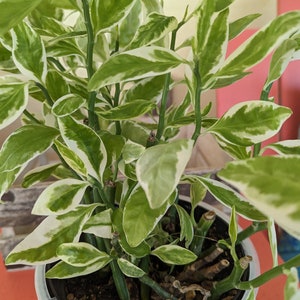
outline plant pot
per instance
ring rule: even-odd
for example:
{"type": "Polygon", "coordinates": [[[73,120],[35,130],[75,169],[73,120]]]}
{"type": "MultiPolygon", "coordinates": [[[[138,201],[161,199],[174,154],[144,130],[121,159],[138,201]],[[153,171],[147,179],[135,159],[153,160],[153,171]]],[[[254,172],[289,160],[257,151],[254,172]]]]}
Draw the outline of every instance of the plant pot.
{"type": "MultiPolygon", "coordinates": [[[[64,287],[63,280],[56,280],[58,279],[50,280],[46,280],[45,277],[46,265],[36,266],[35,279],[35,286],[38,300],[63,300],[67,299],[64,291],[64,287]]],[[[248,239],[241,243],[241,248],[244,255],[249,255],[254,259],[247,271],[244,279],[248,280],[253,278],[258,275],[259,271],[259,261],[254,247],[251,241],[248,239]]],[[[215,226],[218,227],[228,227],[229,216],[223,212],[207,203],[201,203],[199,213],[201,212],[201,214],[206,211],[213,210],[217,213],[217,218],[215,222],[220,223],[215,226]]],[[[240,291],[237,296],[234,297],[233,300],[240,300],[247,299],[248,295],[251,291],[240,291]]],[[[189,198],[185,196],[180,196],[180,199],[185,201],[189,207],[189,198]]],[[[113,295],[111,299],[116,299],[113,295]]],[[[197,212],[196,215],[197,218],[197,212]]]]}

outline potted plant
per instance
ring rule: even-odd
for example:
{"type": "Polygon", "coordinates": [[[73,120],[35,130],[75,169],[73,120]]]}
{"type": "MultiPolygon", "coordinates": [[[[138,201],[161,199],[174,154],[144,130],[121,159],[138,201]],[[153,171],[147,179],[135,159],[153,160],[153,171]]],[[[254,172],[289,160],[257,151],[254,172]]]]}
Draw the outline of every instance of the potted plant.
{"type": "Polygon", "coordinates": [[[1,70],[11,73],[0,78],[1,109],[0,114],[1,129],[6,127],[22,115],[22,125],[7,138],[0,152],[0,182],[1,196],[10,188],[29,162],[52,147],[60,162],[33,169],[23,177],[23,187],[29,187],[52,176],[57,179],[42,192],[31,213],[45,216],[45,220],[6,257],[6,264],[52,265],[46,273],[47,278],[71,278],[96,272],[103,276],[111,276],[120,299],[131,299],[130,287],[140,286],[141,299],[149,299],[151,287],[160,298],[176,299],[185,296],[207,299],[221,299],[226,292],[233,289],[248,290],[247,299],[255,299],[253,289],[283,272],[290,277],[286,291],[287,297],[296,294],[297,278],[293,267],[300,265],[299,255],[254,279],[245,280],[241,278],[250,261],[248,256],[240,256],[236,246],[257,231],[268,228],[271,248],[276,255],[274,227],[275,222],[294,236],[299,238],[299,187],[297,183],[300,172],[299,141],[286,141],[270,144],[262,144],[278,132],[291,113],[290,109],[274,103],[269,94],[272,83],[279,78],[288,62],[297,57],[300,10],[279,16],[251,37],[228,58],[226,52],[228,41],[243,31],[258,15],[250,15],[230,23],[228,17],[232,1],[202,0],[192,9],[186,8],[181,20],[163,14],[161,1],[120,0],[44,1],[3,0],[0,4],[1,18],[1,70]],[[232,269],[227,276],[218,280],[213,276],[210,288],[201,284],[207,279],[189,283],[172,276],[192,269],[204,256],[202,245],[213,217],[196,218],[196,210],[206,191],[210,192],[216,199],[232,209],[227,238],[220,238],[205,252],[215,256],[215,249],[229,253],[232,269]],[[230,85],[248,74],[250,68],[258,63],[274,51],[268,77],[262,90],[261,99],[239,103],[231,108],[219,119],[207,117],[211,105],[201,107],[201,92],[230,85]],[[213,134],[221,147],[234,159],[216,174],[222,180],[185,173],[185,169],[199,136],[208,133],[213,134]],[[168,106],[168,93],[179,83],[187,87],[187,94],[178,105],[168,106]],[[178,199],[178,187],[180,183],[188,184],[191,190],[190,209],[186,210],[178,199]],[[176,44],[176,36],[185,25],[193,19],[195,23],[195,34],[188,36],[182,44],[176,44]],[[150,271],[163,263],[170,284],[156,282],[150,271]],[[253,225],[238,234],[236,213],[253,221],[253,225]],[[192,123],[194,127],[194,133],[188,139],[176,139],[179,129],[192,123]],[[184,66],[185,78],[177,83],[172,77],[173,69],[184,66]],[[40,114],[34,114],[28,105],[29,98],[40,105],[40,114]],[[265,150],[271,148],[277,152],[275,156],[263,156],[265,150]],[[189,49],[189,53],[185,58],[177,51],[184,48],[189,49]]]}

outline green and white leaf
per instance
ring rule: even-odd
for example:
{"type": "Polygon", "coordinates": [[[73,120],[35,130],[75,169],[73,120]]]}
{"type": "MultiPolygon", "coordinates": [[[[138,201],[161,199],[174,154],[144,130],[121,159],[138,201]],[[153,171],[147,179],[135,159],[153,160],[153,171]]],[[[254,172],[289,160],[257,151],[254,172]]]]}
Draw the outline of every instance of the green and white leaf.
{"type": "Polygon", "coordinates": [[[164,245],[154,249],[151,253],[151,254],[156,256],[165,263],[173,265],[183,265],[188,264],[196,260],[197,256],[191,251],[185,248],[181,247],[177,245],[164,245]]]}
{"type": "Polygon", "coordinates": [[[73,243],[64,243],[57,248],[57,254],[60,259],[66,263],[76,267],[85,267],[95,263],[99,264],[100,260],[103,264],[103,266],[110,262],[112,259],[107,253],[99,250],[91,244],[83,242],[75,242],[73,243]]]}
{"type": "Polygon", "coordinates": [[[127,260],[123,258],[118,258],[117,262],[123,274],[129,277],[135,278],[139,278],[145,275],[145,273],[143,270],[127,260]]]}
{"type": "Polygon", "coordinates": [[[45,180],[51,176],[60,164],[58,163],[52,163],[54,164],[43,165],[31,170],[25,174],[24,179],[23,177],[22,187],[27,188],[31,186],[44,180],[45,180]]]}
{"type": "Polygon", "coordinates": [[[276,267],[278,264],[278,254],[277,239],[277,235],[274,221],[273,219],[269,219],[268,222],[268,237],[273,260],[273,267],[276,267]]]}
{"type": "Polygon", "coordinates": [[[13,183],[19,174],[27,164],[30,161],[48,149],[52,144],[54,139],[58,136],[59,132],[54,128],[41,125],[25,125],[14,132],[6,139],[1,149],[0,154],[0,195],[2,195],[13,183]]]}
{"type": "Polygon", "coordinates": [[[79,206],[74,210],[64,215],[54,216],[49,216],[31,233],[15,247],[6,259],[6,264],[19,264],[34,265],[50,263],[59,260],[56,252],[58,247],[63,243],[78,242],[81,234],[83,225],[90,217],[97,205],[93,204],[94,205],[79,206]]]}
{"type": "Polygon", "coordinates": [[[300,155],[300,140],[283,140],[285,141],[281,141],[274,143],[270,144],[263,148],[262,151],[263,152],[268,149],[271,149],[281,155],[287,155],[291,154],[300,155]]]}
{"type": "Polygon", "coordinates": [[[162,206],[168,199],[175,189],[178,184],[192,153],[193,145],[193,140],[177,140],[166,144],[157,145],[146,149],[142,155],[138,160],[136,166],[136,174],[139,182],[146,194],[150,207],[154,209],[162,206]]]}
{"type": "Polygon", "coordinates": [[[93,234],[99,237],[110,239],[112,238],[112,209],[108,209],[103,211],[92,216],[86,223],[83,228],[83,232],[93,234]]]}
{"type": "Polygon", "coordinates": [[[298,300],[300,297],[299,280],[298,276],[298,272],[296,268],[294,267],[287,270],[286,270],[283,272],[287,275],[287,279],[284,290],[284,300],[298,300]]]}
{"type": "Polygon", "coordinates": [[[63,179],[55,182],[48,186],[40,195],[33,206],[32,213],[38,215],[59,215],[64,214],[74,209],[78,206],[82,199],[86,189],[89,185],[88,183],[80,180],[69,178],[71,179],[63,179]]]}
{"type": "Polygon", "coordinates": [[[190,216],[189,215],[185,209],[179,205],[174,204],[178,213],[180,222],[180,241],[186,240],[185,245],[186,248],[188,248],[192,241],[194,236],[194,230],[193,223],[190,216]]]}
{"type": "Polygon", "coordinates": [[[63,117],[69,115],[70,115],[75,112],[83,106],[87,102],[81,96],[73,94],[68,94],[63,96],[56,101],[52,107],[52,111],[55,116],[59,117],[63,117]]]}
{"type": "Polygon", "coordinates": [[[142,145],[146,147],[147,141],[150,135],[151,131],[143,126],[135,122],[131,121],[126,121],[122,122],[122,134],[125,138],[130,140],[134,142],[142,145]]]}
{"type": "Polygon", "coordinates": [[[300,238],[300,223],[299,219],[300,209],[299,201],[300,189],[299,183],[300,161],[300,157],[296,156],[285,156],[281,157],[271,156],[265,156],[241,161],[229,162],[226,167],[218,173],[218,176],[232,185],[236,188],[258,209],[267,216],[273,219],[280,226],[296,238],[300,238]]]}
{"type": "Polygon", "coordinates": [[[102,177],[106,166],[107,158],[106,150],[100,138],[92,129],[85,125],[79,123],[70,117],[64,117],[59,119],[58,118],[58,122],[61,134],[65,142],[70,149],[77,154],[77,155],[84,164],[87,170],[88,174],[102,181],[102,177]]]}
{"type": "Polygon", "coordinates": [[[43,42],[41,38],[34,30],[34,29],[24,22],[22,22],[11,30],[12,41],[13,43],[12,56],[15,64],[19,71],[30,80],[36,81],[41,83],[45,83],[46,79],[47,69],[47,61],[45,48],[43,42]]]}
{"type": "Polygon", "coordinates": [[[285,120],[291,115],[291,111],[289,108],[278,105],[272,102],[254,100],[238,103],[233,106],[215,123],[211,127],[207,129],[207,131],[215,134],[222,140],[234,144],[242,146],[250,146],[254,144],[259,143],[275,135],[280,129],[285,120]]]}
{"type": "Polygon", "coordinates": [[[171,17],[163,15],[154,12],[150,14],[146,18],[145,24],[139,27],[134,37],[129,46],[129,49],[132,49],[148,45],[153,44],[158,41],[178,27],[178,23],[175,17],[171,17]]]}
{"type": "Polygon", "coordinates": [[[139,158],[145,150],[146,149],[145,147],[141,145],[128,140],[124,146],[123,150],[122,151],[122,156],[126,164],[133,162],[139,158]]]}
{"type": "Polygon", "coordinates": [[[20,22],[33,10],[43,1],[41,0],[2,0],[0,3],[1,18],[0,19],[0,36],[4,35],[10,29],[16,25],[20,22]]]}
{"type": "Polygon", "coordinates": [[[26,107],[28,102],[28,85],[22,82],[14,82],[10,83],[1,83],[0,90],[0,104],[1,108],[0,113],[0,129],[4,128],[12,123],[22,114],[26,107]]]}
{"type": "Polygon", "coordinates": [[[138,48],[114,55],[99,67],[91,79],[88,85],[89,90],[97,90],[107,85],[150,77],[165,74],[177,67],[184,62],[182,58],[178,56],[175,52],[158,46],[152,46],[146,47],[138,48]]]}

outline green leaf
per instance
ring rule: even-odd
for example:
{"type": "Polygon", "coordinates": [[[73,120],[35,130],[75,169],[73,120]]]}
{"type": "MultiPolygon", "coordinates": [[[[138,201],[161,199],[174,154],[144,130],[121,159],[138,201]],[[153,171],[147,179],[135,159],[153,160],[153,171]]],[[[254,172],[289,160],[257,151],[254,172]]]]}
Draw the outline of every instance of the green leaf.
{"type": "Polygon", "coordinates": [[[188,248],[192,241],[194,236],[194,230],[193,223],[191,219],[191,218],[185,209],[178,205],[175,205],[177,211],[179,216],[180,224],[180,241],[186,240],[185,247],[188,248]]]}
{"type": "MultiPolygon", "coordinates": [[[[238,230],[238,226],[236,218],[236,213],[235,206],[233,206],[231,211],[231,215],[229,225],[229,229],[228,231],[232,247],[233,248],[234,248],[236,243],[238,230]]],[[[235,251],[234,249],[233,251],[235,251]]]]}
{"type": "Polygon", "coordinates": [[[132,121],[126,121],[122,123],[122,135],[127,139],[129,139],[134,142],[140,144],[144,146],[146,146],[148,138],[149,138],[151,131],[149,130],[137,123],[132,121]]]}
{"type": "Polygon", "coordinates": [[[25,125],[17,130],[8,137],[1,148],[0,155],[0,195],[2,195],[12,184],[27,163],[48,149],[52,145],[53,141],[58,135],[59,133],[57,129],[41,125],[25,125]]]}
{"type": "Polygon", "coordinates": [[[176,29],[178,25],[177,21],[175,17],[170,17],[153,12],[153,13],[149,14],[146,19],[145,24],[139,27],[134,37],[129,46],[129,49],[132,49],[152,44],[158,41],[164,37],[169,33],[175,29],[176,29]]]}
{"type": "Polygon", "coordinates": [[[93,0],[91,6],[91,18],[95,33],[98,33],[106,29],[109,29],[114,26],[118,24],[127,16],[134,5],[136,0],[93,0]]]}
{"type": "Polygon", "coordinates": [[[83,205],[79,206],[74,210],[66,214],[57,216],[50,216],[43,220],[38,227],[16,246],[6,258],[6,264],[20,264],[33,265],[50,263],[59,260],[56,252],[58,247],[63,243],[78,242],[81,234],[83,225],[90,217],[93,211],[97,207],[96,203],[92,205],[83,205]]]}
{"type": "Polygon", "coordinates": [[[65,79],[58,71],[54,70],[50,70],[47,72],[46,81],[46,86],[48,91],[51,96],[51,98],[55,101],[61,97],[65,95],[70,93],[69,91],[69,87],[65,79]]]}
{"type": "Polygon", "coordinates": [[[98,179],[102,182],[102,176],[106,166],[107,158],[106,150],[103,143],[98,135],[89,127],[77,122],[73,118],[69,117],[64,117],[57,120],[60,128],[61,134],[65,142],[70,149],[75,152],[84,164],[89,174],[98,179]]]}
{"type": "Polygon", "coordinates": [[[64,214],[71,210],[76,208],[81,201],[85,191],[89,184],[80,180],[69,178],[71,179],[65,179],[58,181],[56,181],[47,187],[40,195],[36,201],[32,210],[32,213],[38,215],[59,215],[64,214]]]}
{"type": "Polygon", "coordinates": [[[245,146],[250,146],[254,144],[259,143],[275,135],[280,129],[285,120],[291,115],[291,110],[286,107],[280,106],[274,103],[265,101],[254,100],[239,103],[233,106],[215,123],[211,127],[207,129],[207,131],[215,134],[223,140],[236,145],[245,146]]]}
{"type": "Polygon", "coordinates": [[[57,168],[60,165],[57,163],[53,163],[55,164],[52,164],[40,166],[32,170],[31,170],[24,176],[22,184],[22,187],[27,188],[37,183],[47,179],[50,177],[57,168]]]}
{"type": "Polygon", "coordinates": [[[280,226],[296,238],[300,238],[300,223],[299,219],[300,209],[299,201],[300,189],[299,183],[300,161],[300,157],[296,156],[286,156],[282,157],[268,156],[263,157],[259,157],[242,161],[229,162],[226,167],[218,173],[221,178],[234,186],[258,209],[267,216],[273,219],[280,226]]]}
{"type": "Polygon", "coordinates": [[[20,72],[24,75],[29,79],[35,81],[43,83],[46,81],[47,67],[47,60],[46,55],[45,48],[40,36],[26,23],[22,22],[11,31],[12,39],[13,43],[12,56],[15,63],[20,72]]]}
{"type": "Polygon", "coordinates": [[[139,278],[145,275],[145,273],[143,270],[136,266],[134,264],[123,258],[118,258],[117,262],[121,270],[126,276],[134,278],[139,278]]]}
{"type": "Polygon", "coordinates": [[[199,181],[195,181],[190,184],[190,195],[192,207],[194,209],[204,198],[207,192],[207,188],[200,182],[199,181]]]}
{"type": "Polygon", "coordinates": [[[130,163],[138,159],[145,150],[145,147],[139,144],[133,142],[129,140],[130,141],[127,141],[122,151],[122,156],[126,164],[130,163]]]}
{"type": "Polygon", "coordinates": [[[279,154],[283,155],[287,155],[291,154],[300,155],[300,140],[283,140],[285,141],[281,141],[274,143],[268,145],[262,149],[262,152],[268,149],[271,149],[275,151],[279,154]]]}
{"type": "Polygon", "coordinates": [[[112,108],[108,110],[102,110],[100,109],[95,112],[101,117],[107,120],[127,120],[132,119],[145,114],[146,113],[154,109],[156,106],[154,102],[147,100],[135,100],[112,108]]]}
{"type": "Polygon", "coordinates": [[[28,102],[28,85],[21,82],[14,81],[16,82],[1,83],[0,90],[0,104],[1,108],[0,113],[0,130],[12,123],[22,114],[26,107],[28,102]]]}
{"type": "Polygon", "coordinates": [[[85,267],[95,263],[99,264],[100,260],[103,264],[103,267],[111,261],[112,259],[107,253],[99,250],[95,247],[90,244],[83,242],[76,242],[74,243],[64,243],[58,247],[57,252],[58,257],[63,261],[73,266],[78,267],[85,267]]]}
{"type": "Polygon", "coordinates": [[[132,50],[126,51],[122,53],[114,55],[99,67],[91,79],[88,85],[89,90],[96,90],[102,87],[116,83],[144,78],[168,73],[173,69],[180,65],[184,61],[175,52],[156,46],[151,46],[147,47],[143,47],[132,50]]]}
{"type": "Polygon", "coordinates": [[[34,9],[37,8],[35,7],[43,1],[39,0],[2,0],[0,3],[0,36],[4,35],[11,28],[18,24],[24,18],[34,9]]]}
{"type": "Polygon", "coordinates": [[[73,113],[79,109],[84,105],[86,101],[81,96],[73,94],[68,94],[63,96],[56,101],[52,107],[52,111],[55,116],[60,117],[61,117],[69,115],[73,113]]]}
{"type": "Polygon", "coordinates": [[[151,254],[156,256],[165,263],[173,265],[183,265],[188,264],[196,260],[198,258],[197,257],[194,253],[189,250],[179,246],[175,245],[164,245],[154,249],[151,253],[151,254]]]}
{"type": "Polygon", "coordinates": [[[268,238],[272,255],[273,261],[273,267],[276,267],[278,264],[278,251],[277,238],[277,234],[274,221],[273,219],[269,219],[268,222],[268,238]]]}
{"type": "Polygon", "coordinates": [[[175,189],[178,184],[192,153],[193,145],[193,140],[177,140],[166,144],[157,145],[146,149],[142,155],[138,160],[136,166],[136,172],[138,180],[145,192],[151,208],[155,209],[161,207],[168,199],[175,189]]]}
{"type": "Polygon", "coordinates": [[[283,272],[287,275],[287,279],[284,290],[284,299],[287,300],[295,300],[299,299],[300,295],[299,283],[298,272],[296,268],[292,268],[288,270],[286,270],[283,272]]]}
{"type": "MultiPolygon", "coordinates": [[[[142,188],[138,186],[131,194],[127,200],[125,204],[123,215],[123,227],[126,238],[128,243],[131,247],[135,247],[141,244],[149,235],[153,230],[161,218],[166,212],[170,205],[169,201],[159,206],[161,207],[155,209],[151,208],[144,192],[142,188]]],[[[174,195],[170,199],[166,199],[171,201],[175,199],[174,195]]]]}

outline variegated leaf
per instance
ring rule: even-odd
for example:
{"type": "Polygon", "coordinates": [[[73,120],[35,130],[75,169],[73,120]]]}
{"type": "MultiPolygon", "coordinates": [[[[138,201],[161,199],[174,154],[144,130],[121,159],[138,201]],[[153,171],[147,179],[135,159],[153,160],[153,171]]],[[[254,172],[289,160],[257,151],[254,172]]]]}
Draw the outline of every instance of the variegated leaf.
{"type": "Polygon", "coordinates": [[[70,115],[79,109],[84,105],[86,101],[81,96],[73,94],[68,94],[63,96],[56,101],[52,107],[52,111],[55,116],[60,117],[70,115]]]}
{"type": "Polygon", "coordinates": [[[43,83],[46,81],[47,67],[47,62],[45,48],[41,38],[27,23],[23,22],[11,30],[12,39],[13,43],[12,56],[15,64],[21,73],[31,80],[43,83]]]}
{"type": "Polygon", "coordinates": [[[112,238],[112,222],[111,218],[112,214],[112,210],[108,209],[103,211],[92,216],[83,227],[83,231],[86,233],[90,233],[95,235],[99,237],[110,239],[112,238]]]}
{"type": "Polygon", "coordinates": [[[175,189],[178,184],[192,153],[193,145],[193,140],[177,140],[166,144],[162,144],[147,148],[140,158],[138,160],[136,166],[136,174],[139,182],[146,194],[150,207],[154,209],[162,206],[168,199],[175,189]]]}
{"type": "Polygon", "coordinates": [[[185,248],[175,245],[164,245],[154,249],[151,253],[151,254],[157,256],[159,259],[168,264],[175,265],[183,265],[188,264],[196,260],[197,256],[191,251],[185,248]]]}
{"type": "Polygon", "coordinates": [[[284,290],[284,300],[298,300],[300,297],[299,281],[298,272],[296,268],[294,267],[284,271],[285,275],[287,275],[287,279],[284,290]]]}
{"type": "Polygon", "coordinates": [[[170,202],[175,200],[175,196],[170,197],[170,201],[168,201],[163,204],[158,208],[151,208],[148,201],[144,191],[141,187],[137,187],[131,194],[127,200],[125,204],[123,215],[123,229],[128,243],[131,247],[135,247],[141,244],[149,235],[153,230],[159,221],[166,212],[170,205],[169,202],[170,202]]]}
{"type": "Polygon", "coordinates": [[[287,155],[291,154],[300,155],[300,140],[283,140],[285,141],[281,141],[274,143],[268,145],[262,149],[262,152],[268,149],[271,149],[275,151],[279,154],[283,155],[287,155]]]}
{"type": "Polygon", "coordinates": [[[83,242],[75,242],[73,243],[64,243],[58,247],[57,252],[58,257],[63,261],[70,265],[77,267],[85,267],[95,263],[99,263],[101,261],[103,264],[103,266],[110,262],[113,259],[105,252],[101,251],[95,247],[90,244],[83,242]]]}
{"type": "Polygon", "coordinates": [[[94,205],[79,206],[74,210],[64,215],[52,216],[47,217],[38,227],[16,246],[6,258],[6,264],[19,264],[34,265],[50,263],[59,260],[56,252],[58,247],[63,243],[78,242],[81,234],[83,225],[90,217],[97,205],[93,204],[94,205]]]}
{"type": "Polygon", "coordinates": [[[130,163],[138,159],[145,150],[145,147],[139,144],[133,142],[129,140],[129,141],[126,142],[122,151],[122,156],[125,162],[126,163],[130,163]]]}
{"type": "Polygon", "coordinates": [[[59,132],[54,128],[41,125],[25,125],[17,130],[8,137],[1,148],[0,155],[0,197],[10,187],[16,178],[26,165],[30,161],[48,149],[52,144],[54,139],[58,136],[59,132]]]}
{"type": "Polygon", "coordinates": [[[273,260],[273,267],[276,267],[278,264],[278,255],[277,238],[277,234],[274,221],[273,219],[269,219],[268,222],[268,235],[270,246],[271,251],[273,260]]]}
{"type": "Polygon", "coordinates": [[[135,278],[139,278],[146,274],[145,273],[142,269],[141,269],[132,263],[127,260],[123,258],[118,258],[117,262],[123,274],[124,274],[129,277],[135,278]]]}
{"type": "Polygon", "coordinates": [[[89,185],[88,183],[80,180],[69,178],[71,179],[65,179],[58,181],[56,181],[47,187],[40,195],[36,201],[32,210],[32,213],[38,215],[61,215],[66,213],[71,210],[76,208],[82,200],[84,193],[86,189],[89,185]]]}
{"type": "Polygon", "coordinates": [[[300,189],[299,183],[300,161],[300,157],[296,156],[286,156],[282,157],[270,156],[265,156],[241,161],[229,162],[226,167],[218,173],[221,178],[240,190],[251,203],[258,209],[267,216],[273,219],[280,226],[296,238],[300,238],[300,223],[299,219],[300,209],[299,201],[300,189]]]}
{"type": "Polygon", "coordinates": [[[0,103],[1,107],[0,114],[0,129],[4,128],[15,121],[23,112],[27,105],[28,101],[28,85],[21,82],[16,81],[16,82],[7,83],[7,84],[3,83],[0,87],[0,103]]]}
{"type": "Polygon", "coordinates": [[[170,32],[177,28],[178,24],[175,17],[170,17],[162,15],[155,12],[148,15],[144,25],[139,27],[132,41],[129,46],[129,49],[132,49],[152,44],[166,36],[170,32]]]}
{"type": "Polygon", "coordinates": [[[135,122],[131,121],[124,121],[126,122],[122,122],[122,135],[127,139],[129,139],[134,142],[140,144],[144,146],[146,146],[148,138],[149,138],[151,131],[148,129],[135,122]]]}
{"type": "Polygon", "coordinates": [[[96,90],[107,85],[150,77],[165,74],[169,72],[184,62],[183,59],[174,52],[161,47],[153,46],[143,47],[127,51],[113,56],[100,66],[91,79],[88,85],[89,90],[96,90]]]}
{"type": "Polygon", "coordinates": [[[95,33],[98,33],[104,30],[110,29],[112,27],[118,24],[127,16],[134,5],[136,1],[134,0],[93,0],[91,6],[91,17],[95,33]]]}
{"type": "Polygon", "coordinates": [[[42,0],[14,0],[13,2],[10,0],[1,0],[0,5],[1,16],[0,21],[0,36],[4,35],[8,30],[16,25],[30,13],[36,6],[42,2],[42,0]]]}
{"type": "Polygon", "coordinates": [[[291,110],[286,107],[280,106],[272,102],[264,101],[254,100],[239,103],[233,106],[215,123],[211,127],[207,129],[207,131],[215,134],[223,140],[236,145],[245,146],[250,146],[254,144],[259,143],[275,135],[280,129],[285,120],[291,115],[291,110]]]}
{"type": "Polygon", "coordinates": [[[65,142],[72,151],[75,152],[84,164],[86,168],[88,173],[94,177],[102,181],[102,176],[106,166],[107,158],[106,150],[99,136],[89,127],[84,125],[77,122],[71,117],[63,117],[58,120],[59,125],[62,136],[65,142]]]}

